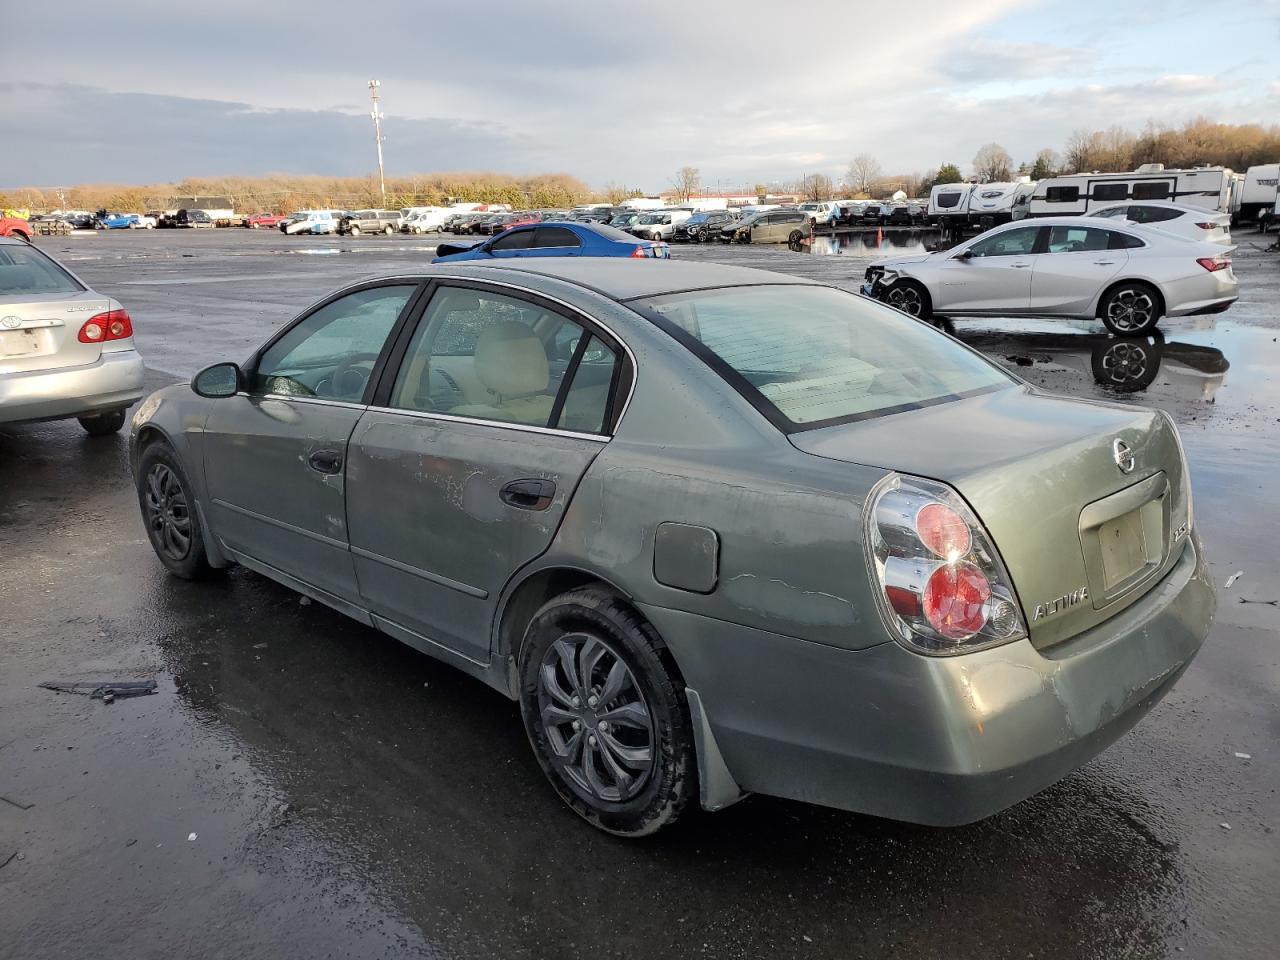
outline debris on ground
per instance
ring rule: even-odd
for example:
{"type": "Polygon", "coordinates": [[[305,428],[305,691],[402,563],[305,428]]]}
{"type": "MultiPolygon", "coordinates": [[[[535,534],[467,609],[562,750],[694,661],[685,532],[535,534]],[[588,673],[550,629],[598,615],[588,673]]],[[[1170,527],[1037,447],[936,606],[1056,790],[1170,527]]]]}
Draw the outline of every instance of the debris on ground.
{"type": "Polygon", "coordinates": [[[1233,584],[1244,575],[1242,571],[1238,571],[1229,576],[1224,585],[1224,589],[1230,589],[1233,584]]]}
{"type": "Polygon", "coordinates": [[[1247,603],[1268,605],[1275,606],[1280,606],[1280,600],[1275,599],[1267,600],[1254,599],[1242,597],[1237,600],[1238,602],[1243,604],[1247,603]]]}
{"type": "Polygon", "coordinates": [[[1251,760],[1252,758],[1251,754],[1243,752],[1235,752],[1234,755],[1237,759],[1247,760],[1251,760]]]}
{"type": "Polygon", "coordinates": [[[8,865],[8,863],[14,860],[18,855],[15,851],[1,861],[0,862],[0,869],[8,865]]]}
{"type": "Polygon", "coordinates": [[[1220,828],[1228,831],[1232,829],[1230,824],[1226,822],[1219,823],[1220,828]]]}
{"type": "Polygon", "coordinates": [[[190,832],[187,838],[188,842],[194,842],[199,837],[196,832],[190,832]]]}
{"type": "Polygon", "coordinates": [[[311,605],[311,601],[309,597],[304,596],[299,599],[299,604],[302,606],[307,606],[311,605]]]}
{"type": "Polygon", "coordinates": [[[38,686],[45,689],[88,696],[93,699],[101,699],[105,703],[112,703],[117,698],[124,698],[148,695],[156,692],[158,684],[153,680],[146,681],[88,681],[84,682],[62,681],[43,681],[38,686]]]}

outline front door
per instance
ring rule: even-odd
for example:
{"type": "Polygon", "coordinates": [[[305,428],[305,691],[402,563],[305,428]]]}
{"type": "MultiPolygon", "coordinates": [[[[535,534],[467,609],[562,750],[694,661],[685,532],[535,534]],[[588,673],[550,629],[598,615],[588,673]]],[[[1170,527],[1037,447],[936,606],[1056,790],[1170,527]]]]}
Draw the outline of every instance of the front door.
{"type": "Polygon", "coordinates": [[[1124,249],[1110,249],[1110,238],[1122,235],[1102,228],[1071,226],[1054,226],[1049,228],[1048,240],[1044,252],[1036,256],[1032,282],[1031,311],[1087,315],[1101,290],[1124,268],[1128,255],[1124,249]]]}
{"type": "Polygon", "coordinates": [[[344,494],[348,440],[364,408],[366,387],[398,317],[418,286],[410,282],[374,285],[338,297],[300,319],[266,348],[246,373],[247,392],[213,402],[203,436],[205,473],[214,535],[234,552],[351,603],[358,600],[346,529],[344,494]]]}
{"type": "Polygon", "coordinates": [[[351,547],[363,601],[380,626],[412,645],[440,645],[481,663],[488,659],[491,624],[499,594],[513,573],[547,549],[579,481],[606,440],[621,371],[618,346],[611,339],[548,303],[474,286],[440,285],[408,342],[393,381],[388,378],[352,436],[347,476],[347,510],[351,547]]]}
{"type": "Polygon", "coordinates": [[[1037,225],[1006,230],[980,237],[967,247],[968,257],[953,255],[939,263],[938,282],[932,290],[934,312],[942,313],[948,310],[969,312],[1018,314],[1026,312],[1030,299],[1036,241],[1041,229],[1037,225]]]}

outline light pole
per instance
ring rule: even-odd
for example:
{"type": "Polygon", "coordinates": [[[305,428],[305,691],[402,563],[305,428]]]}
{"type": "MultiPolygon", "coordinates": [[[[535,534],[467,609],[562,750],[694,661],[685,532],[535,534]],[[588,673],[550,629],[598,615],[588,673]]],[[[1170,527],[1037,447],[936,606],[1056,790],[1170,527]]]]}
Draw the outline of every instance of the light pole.
{"type": "Polygon", "coordinates": [[[372,103],[372,111],[371,116],[374,122],[380,186],[382,201],[382,207],[386,208],[386,195],[383,156],[381,128],[381,120],[383,116],[380,110],[380,98],[379,94],[380,82],[374,78],[368,82],[372,103]]]}

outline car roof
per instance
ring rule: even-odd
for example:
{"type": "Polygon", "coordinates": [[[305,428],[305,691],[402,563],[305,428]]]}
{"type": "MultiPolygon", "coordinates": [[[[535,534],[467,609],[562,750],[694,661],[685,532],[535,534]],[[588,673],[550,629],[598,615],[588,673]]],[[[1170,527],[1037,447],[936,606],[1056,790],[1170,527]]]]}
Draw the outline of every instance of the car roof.
{"type": "Polygon", "coordinates": [[[1147,206],[1165,208],[1177,210],[1183,213],[1194,213],[1212,215],[1223,215],[1223,211],[1213,210],[1165,200],[1132,200],[1116,201],[1095,208],[1094,210],[1133,206],[1147,206]]]}
{"type": "Polygon", "coordinates": [[[684,291],[725,287],[770,284],[814,285],[812,280],[763,270],[710,263],[647,259],[581,257],[577,258],[546,257],[503,261],[501,266],[464,261],[434,265],[430,272],[498,279],[516,272],[560,280],[589,289],[615,300],[622,301],[684,291]]]}

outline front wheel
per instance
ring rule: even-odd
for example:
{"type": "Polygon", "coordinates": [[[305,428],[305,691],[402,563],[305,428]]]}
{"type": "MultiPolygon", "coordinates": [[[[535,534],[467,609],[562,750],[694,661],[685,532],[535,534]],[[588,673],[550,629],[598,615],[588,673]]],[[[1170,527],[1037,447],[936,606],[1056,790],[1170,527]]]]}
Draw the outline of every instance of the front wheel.
{"type": "Polygon", "coordinates": [[[92,437],[108,436],[119,432],[125,423],[126,415],[125,410],[117,410],[89,417],[79,417],[78,421],[87,433],[92,437]]]}
{"type": "Polygon", "coordinates": [[[151,545],[163,565],[173,574],[184,579],[196,579],[211,573],[203,542],[204,537],[188,479],[176,455],[168,445],[162,442],[155,442],[143,450],[137,474],[139,503],[151,545]]]}
{"type": "Polygon", "coordinates": [[[1158,293],[1149,285],[1139,282],[1126,282],[1115,287],[1107,294],[1099,308],[1099,316],[1108,330],[1118,336],[1129,337],[1145,335],[1156,328],[1160,317],[1160,299],[1158,293]]]}
{"type": "Polygon", "coordinates": [[[557,793],[576,813],[601,830],[620,836],[644,836],[675,821],[697,789],[691,722],[682,698],[683,690],[660,638],[648,623],[618,597],[600,588],[583,588],[559,596],[542,607],[531,621],[520,656],[521,712],[537,760],[557,793]]]}
{"type": "Polygon", "coordinates": [[[888,305],[917,319],[928,320],[932,314],[931,299],[927,289],[917,281],[909,280],[898,280],[890,286],[881,299],[888,305]]]}
{"type": "Polygon", "coordinates": [[[383,229],[383,233],[388,236],[392,235],[394,232],[393,226],[387,225],[383,229]]]}

